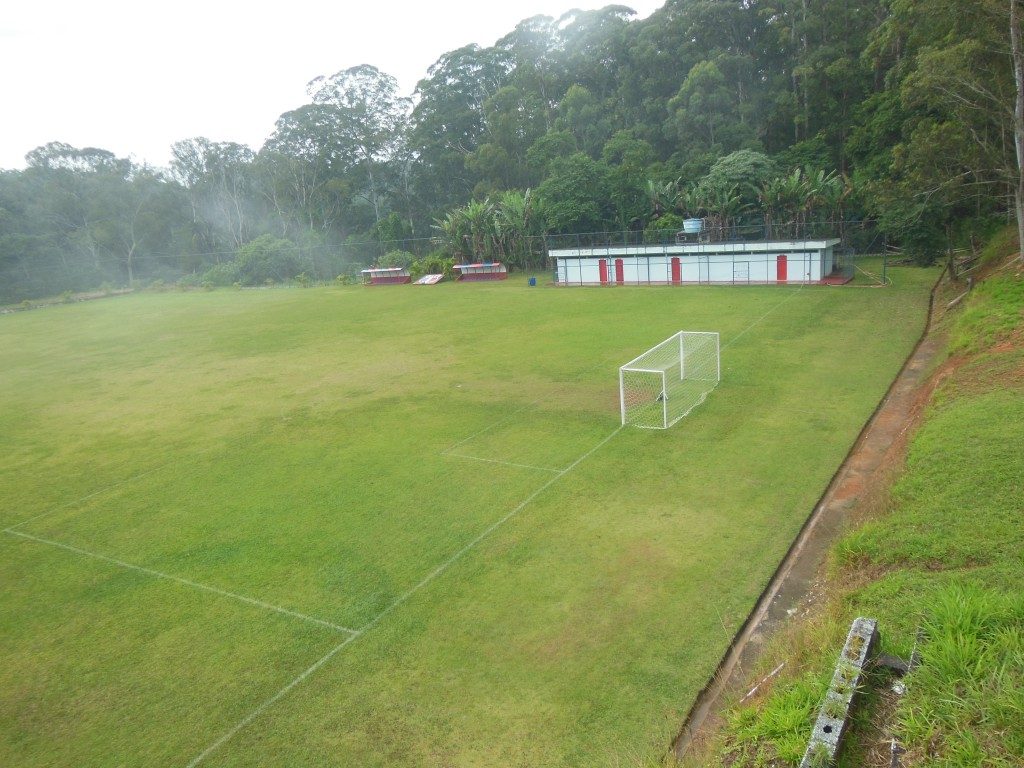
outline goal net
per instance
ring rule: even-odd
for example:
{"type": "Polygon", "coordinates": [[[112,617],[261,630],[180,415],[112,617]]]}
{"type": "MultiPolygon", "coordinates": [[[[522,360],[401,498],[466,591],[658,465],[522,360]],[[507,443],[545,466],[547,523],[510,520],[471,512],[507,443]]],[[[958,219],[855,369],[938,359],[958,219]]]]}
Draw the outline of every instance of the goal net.
{"type": "Polygon", "coordinates": [[[720,379],[719,333],[715,332],[697,332],[681,331],[619,368],[621,417],[623,425],[630,424],[638,427],[664,429],[676,423],[702,402],[717,385],[720,379]]]}

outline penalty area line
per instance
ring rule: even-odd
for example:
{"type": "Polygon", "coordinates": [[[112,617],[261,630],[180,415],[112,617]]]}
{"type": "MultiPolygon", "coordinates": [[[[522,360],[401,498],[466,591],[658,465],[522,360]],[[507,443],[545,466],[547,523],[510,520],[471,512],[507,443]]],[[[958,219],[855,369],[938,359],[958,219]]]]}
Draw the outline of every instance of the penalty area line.
{"type": "Polygon", "coordinates": [[[187,768],[194,768],[200,764],[211,754],[232,738],[240,731],[265,712],[265,711],[325,664],[346,646],[358,637],[360,633],[356,632],[334,647],[271,697],[266,700],[244,718],[223,734],[187,764],[187,768]]]}
{"type": "Polygon", "coordinates": [[[724,350],[734,343],[752,329],[764,320],[770,314],[799,294],[803,289],[805,285],[801,285],[781,301],[771,307],[761,316],[755,320],[719,348],[724,350]]]}
{"type": "Polygon", "coordinates": [[[120,486],[132,483],[142,478],[160,471],[176,463],[178,460],[172,460],[151,469],[113,483],[79,498],[60,504],[34,516],[2,529],[7,533],[15,533],[17,529],[56,513],[67,508],[86,501],[120,486]]]}
{"type": "Polygon", "coordinates": [[[451,451],[441,454],[444,456],[459,458],[502,465],[540,471],[555,473],[561,472],[561,470],[547,467],[543,467],[495,459],[474,456],[466,454],[450,452],[451,451]]]}
{"type": "Polygon", "coordinates": [[[35,536],[24,532],[7,529],[4,533],[43,544],[158,578],[174,582],[263,609],[267,610],[354,636],[358,636],[358,631],[341,625],[278,606],[250,597],[231,592],[215,587],[141,566],[59,542],[35,536]]]}
{"type": "Polygon", "coordinates": [[[505,417],[496,421],[464,438],[453,444],[441,452],[442,455],[448,454],[461,446],[490,431],[511,421],[520,414],[539,404],[542,400],[536,400],[514,410],[505,417]]]}
{"type": "Polygon", "coordinates": [[[565,468],[557,471],[557,473],[529,495],[513,509],[488,527],[418,583],[397,598],[369,622],[360,629],[361,633],[366,632],[387,615],[405,602],[421,589],[429,584],[464,556],[478,544],[528,506],[534,499],[592,455],[622,431],[621,425],[565,468]]]}
{"type": "Polygon", "coordinates": [[[255,720],[290,691],[316,671],[345,647],[372,628],[423,588],[427,586],[481,542],[524,509],[543,492],[606,444],[623,430],[621,425],[578,458],[547,481],[509,512],[489,526],[415,585],[397,598],[360,629],[331,650],[287,685],[259,706],[187,764],[187,768],[194,768],[202,763],[207,757],[229,741],[239,732],[255,720]]]}

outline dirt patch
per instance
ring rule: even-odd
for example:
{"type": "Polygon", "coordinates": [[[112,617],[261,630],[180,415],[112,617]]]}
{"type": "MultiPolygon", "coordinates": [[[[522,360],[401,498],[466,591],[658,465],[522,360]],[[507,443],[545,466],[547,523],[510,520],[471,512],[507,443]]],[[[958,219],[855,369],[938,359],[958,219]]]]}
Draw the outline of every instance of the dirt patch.
{"type": "Polygon", "coordinates": [[[890,768],[892,753],[892,735],[895,722],[895,715],[900,697],[893,691],[892,686],[896,681],[891,679],[881,683],[872,684],[873,691],[866,703],[867,716],[864,721],[858,722],[851,732],[851,741],[847,748],[862,756],[862,768],[890,768]]]}
{"type": "Polygon", "coordinates": [[[963,358],[952,358],[935,367],[945,343],[945,333],[934,331],[935,289],[928,327],[812,513],[746,622],[734,640],[711,681],[699,695],[672,747],[675,756],[681,758],[690,748],[704,742],[704,728],[712,729],[719,716],[724,694],[738,690],[745,682],[764,645],[764,639],[778,630],[797,613],[809,614],[825,597],[825,583],[821,571],[827,550],[854,515],[860,515],[887,488],[894,473],[903,464],[908,438],[935,390],[964,364],[963,358]]]}

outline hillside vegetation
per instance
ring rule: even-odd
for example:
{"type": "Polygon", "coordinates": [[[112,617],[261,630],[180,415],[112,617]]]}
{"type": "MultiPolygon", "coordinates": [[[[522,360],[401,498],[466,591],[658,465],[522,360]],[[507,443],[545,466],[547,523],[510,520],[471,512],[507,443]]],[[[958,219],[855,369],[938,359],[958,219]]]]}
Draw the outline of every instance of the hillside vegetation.
{"type": "Polygon", "coordinates": [[[804,621],[787,631],[761,659],[761,674],[785,659],[786,671],[746,704],[729,709],[725,723],[701,757],[691,757],[688,764],[750,766],[799,764],[850,620],[859,615],[878,618],[883,651],[909,659],[920,631],[921,666],[905,678],[907,694],[897,699],[887,689],[892,680],[877,672],[840,766],[889,766],[887,737],[894,736],[906,747],[903,766],[1019,766],[1024,750],[1024,572],[1024,316],[1024,273],[1019,260],[997,271],[977,287],[963,308],[947,317],[939,332],[948,333],[948,358],[921,425],[909,447],[904,469],[884,499],[834,545],[824,589],[831,596],[804,621]]]}

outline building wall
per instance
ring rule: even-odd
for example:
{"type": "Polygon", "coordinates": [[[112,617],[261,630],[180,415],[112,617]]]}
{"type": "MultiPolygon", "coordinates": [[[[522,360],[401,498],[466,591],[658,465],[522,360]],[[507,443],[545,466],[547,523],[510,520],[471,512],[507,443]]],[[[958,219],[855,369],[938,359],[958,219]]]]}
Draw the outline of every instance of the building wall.
{"type": "Polygon", "coordinates": [[[556,261],[556,279],[559,284],[575,285],[617,284],[620,271],[623,284],[674,284],[672,259],[678,259],[678,282],[685,284],[707,283],[732,284],[785,282],[790,283],[817,282],[832,271],[832,247],[817,251],[719,254],[689,254],[673,255],[665,254],[612,256],[558,257],[556,261]],[[785,279],[780,282],[778,256],[786,255],[785,279]]]}

